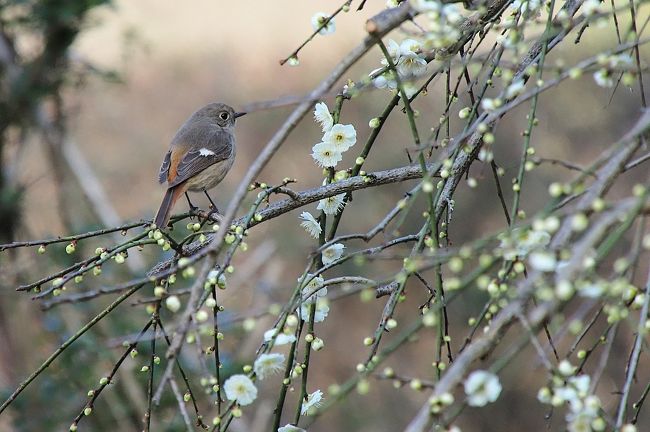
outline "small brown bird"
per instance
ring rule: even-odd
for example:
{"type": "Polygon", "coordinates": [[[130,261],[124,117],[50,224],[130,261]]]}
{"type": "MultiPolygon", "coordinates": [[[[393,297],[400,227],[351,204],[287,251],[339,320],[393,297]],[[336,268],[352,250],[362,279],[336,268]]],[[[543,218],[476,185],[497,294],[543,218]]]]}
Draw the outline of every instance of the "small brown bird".
{"type": "Polygon", "coordinates": [[[216,211],[216,207],[206,191],[221,182],[231,168],[235,158],[235,147],[234,128],[236,119],[246,113],[235,112],[233,108],[221,103],[210,103],[192,114],[187,121],[183,124],[174,137],[160,169],[159,180],[161,184],[167,181],[168,188],[154,220],[157,227],[164,228],[169,221],[172,208],[180,196],[185,194],[191,208],[193,208],[186,191],[203,191],[216,211]]]}

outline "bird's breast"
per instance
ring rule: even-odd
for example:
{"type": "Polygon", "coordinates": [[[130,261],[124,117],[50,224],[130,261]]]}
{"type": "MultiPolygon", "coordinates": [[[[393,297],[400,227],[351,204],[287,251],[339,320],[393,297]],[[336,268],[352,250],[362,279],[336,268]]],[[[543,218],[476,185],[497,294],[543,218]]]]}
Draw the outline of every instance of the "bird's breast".
{"type": "Polygon", "coordinates": [[[234,161],[234,157],[221,161],[210,166],[194,176],[187,180],[188,189],[191,191],[200,191],[210,189],[214,187],[222,181],[232,166],[234,161]]]}

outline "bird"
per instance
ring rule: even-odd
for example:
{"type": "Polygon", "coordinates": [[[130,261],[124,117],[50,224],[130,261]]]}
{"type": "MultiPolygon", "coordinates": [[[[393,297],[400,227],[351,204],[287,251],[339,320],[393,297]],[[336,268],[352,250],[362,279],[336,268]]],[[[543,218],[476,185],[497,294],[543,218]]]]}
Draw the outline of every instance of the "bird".
{"type": "Polygon", "coordinates": [[[219,211],[206,191],[220,183],[232,167],[235,159],[236,149],[234,131],[236,119],[246,114],[245,112],[237,112],[230,106],[223,103],[210,103],[194,112],[179,129],[172,140],[160,168],[158,179],[160,184],[167,182],[167,189],[154,221],[157,228],[161,229],[167,226],[174,205],[181,195],[185,194],[191,209],[195,208],[187,195],[187,191],[203,192],[208,198],[214,210],[219,211]]]}

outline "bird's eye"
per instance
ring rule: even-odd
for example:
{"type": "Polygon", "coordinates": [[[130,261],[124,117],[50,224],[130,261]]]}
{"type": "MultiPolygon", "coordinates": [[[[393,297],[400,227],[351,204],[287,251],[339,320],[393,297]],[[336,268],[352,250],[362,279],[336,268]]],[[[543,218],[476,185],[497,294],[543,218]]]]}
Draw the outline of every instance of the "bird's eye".
{"type": "Polygon", "coordinates": [[[229,116],[230,115],[226,112],[221,112],[219,115],[219,117],[223,120],[228,120],[229,116]]]}

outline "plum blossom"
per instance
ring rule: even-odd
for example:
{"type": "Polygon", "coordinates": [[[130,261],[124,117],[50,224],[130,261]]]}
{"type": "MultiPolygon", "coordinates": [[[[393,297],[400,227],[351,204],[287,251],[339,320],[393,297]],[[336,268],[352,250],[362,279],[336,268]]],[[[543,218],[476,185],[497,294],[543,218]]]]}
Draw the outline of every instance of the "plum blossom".
{"type": "Polygon", "coordinates": [[[249,405],[257,398],[257,389],[252,381],[248,376],[241,374],[237,374],[230,377],[224,384],[224,389],[227,399],[236,402],[241,405],[249,405]]]}
{"type": "Polygon", "coordinates": [[[330,19],[330,15],[324,12],[317,12],[312,16],[311,21],[312,26],[315,32],[318,30],[320,35],[326,35],[334,33],[336,29],[334,17],[330,19]],[[323,27],[323,24],[329,19],[329,21],[323,27]]]}
{"type": "Polygon", "coordinates": [[[324,265],[328,265],[337,260],[342,256],[345,246],[339,242],[328,247],[322,251],[321,258],[324,265]]]}
{"type": "Polygon", "coordinates": [[[314,407],[318,407],[321,403],[323,398],[323,393],[321,390],[317,390],[312,393],[308,395],[306,401],[302,401],[301,411],[301,415],[305,415],[310,409],[314,407]]]}
{"type": "Polygon", "coordinates": [[[266,353],[261,355],[255,360],[254,367],[254,371],[258,378],[263,379],[268,376],[272,375],[282,370],[284,366],[285,357],[284,354],[276,353],[266,353]]]}
{"type": "Polygon", "coordinates": [[[315,121],[321,125],[322,130],[324,133],[328,131],[332,128],[333,124],[333,118],[327,106],[324,102],[320,102],[315,105],[314,113],[314,117],[315,121]]]}
{"type": "Polygon", "coordinates": [[[311,213],[307,212],[302,212],[300,216],[302,220],[301,225],[312,237],[317,238],[320,234],[322,230],[320,225],[311,213]]]}
{"type": "Polygon", "coordinates": [[[467,396],[468,405],[478,407],[483,406],[496,400],[500,394],[502,389],[498,376],[490,372],[482,370],[478,370],[471,373],[465,381],[464,384],[464,389],[467,396]]]}

